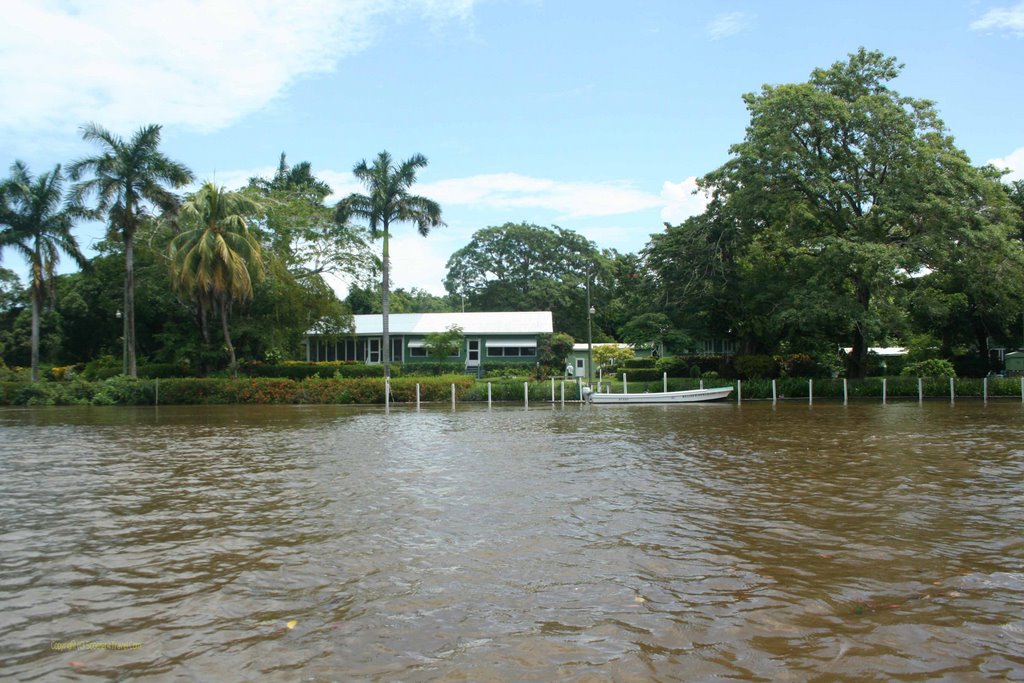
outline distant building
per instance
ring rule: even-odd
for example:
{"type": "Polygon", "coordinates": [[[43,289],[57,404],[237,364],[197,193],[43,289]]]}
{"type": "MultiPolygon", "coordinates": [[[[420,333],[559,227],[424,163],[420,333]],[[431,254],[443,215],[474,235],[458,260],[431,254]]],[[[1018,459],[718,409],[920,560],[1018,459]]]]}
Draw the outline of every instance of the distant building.
{"type": "MultiPolygon", "coordinates": [[[[478,371],[481,366],[514,362],[538,362],[538,337],[554,332],[551,311],[526,312],[410,313],[389,315],[389,335],[392,348],[391,362],[397,364],[433,362],[426,345],[426,335],[446,332],[453,325],[462,328],[464,338],[461,348],[447,360],[454,363],[462,362],[468,371],[478,371]]],[[[355,331],[350,335],[323,335],[314,329],[307,333],[307,361],[353,361],[373,364],[382,363],[382,338],[383,316],[379,314],[353,316],[355,331]]]]}

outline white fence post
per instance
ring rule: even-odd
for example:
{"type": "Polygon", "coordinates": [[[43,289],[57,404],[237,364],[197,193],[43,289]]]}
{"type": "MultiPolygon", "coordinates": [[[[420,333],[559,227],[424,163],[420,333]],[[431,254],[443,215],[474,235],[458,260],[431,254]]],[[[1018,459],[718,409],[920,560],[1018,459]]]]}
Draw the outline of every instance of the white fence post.
{"type": "Polygon", "coordinates": [[[528,407],[528,382],[524,382],[524,407],[528,407]]]}
{"type": "Polygon", "coordinates": [[[488,381],[487,385],[488,407],[490,408],[492,404],[492,383],[488,381]]]}
{"type": "Polygon", "coordinates": [[[918,386],[919,404],[923,402],[923,380],[919,376],[918,381],[918,386]]]}
{"type": "Polygon", "coordinates": [[[565,400],[565,383],[563,379],[560,386],[560,403],[564,408],[565,400]]]}
{"type": "Polygon", "coordinates": [[[737,379],[737,402],[738,404],[742,403],[742,380],[737,379]]]}
{"type": "Polygon", "coordinates": [[[949,379],[950,393],[950,400],[951,404],[955,403],[955,395],[954,382],[954,378],[950,377],[949,379]]]}
{"type": "Polygon", "coordinates": [[[771,384],[772,390],[772,401],[773,405],[777,403],[777,380],[773,379],[771,384]]]}
{"type": "Polygon", "coordinates": [[[848,379],[843,377],[843,404],[846,405],[848,404],[848,379]]]}
{"type": "Polygon", "coordinates": [[[883,377],[882,384],[882,397],[883,405],[887,404],[887,378],[883,377]]]}
{"type": "Polygon", "coordinates": [[[667,371],[663,373],[663,392],[667,393],[668,389],[667,388],[667,371]]]}
{"type": "Polygon", "coordinates": [[[452,407],[454,410],[456,403],[456,390],[455,385],[453,382],[451,385],[451,401],[452,407]]]}
{"type": "Polygon", "coordinates": [[[623,392],[624,394],[628,393],[628,390],[627,377],[626,373],[623,373],[622,377],[623,379],[623,383],[624,387],[623,392]]]}
{"type": "Polygon", "coordinates": [[[808,393],[809,405],[813,405],[813,379],[808,379],[808,393]]]}
{"type": "Polygon", "coordinates": [[[421,387],[420,383],[416,383],[415,387],[416,391],[416,404],[418,410],[420,408],[421,400],[421,387]]]}
{"type": "Polygon", "coordinates": [[[553,375],[551,378],[551,401],[553,405],[555,401],[555,379],[553,375]]]}

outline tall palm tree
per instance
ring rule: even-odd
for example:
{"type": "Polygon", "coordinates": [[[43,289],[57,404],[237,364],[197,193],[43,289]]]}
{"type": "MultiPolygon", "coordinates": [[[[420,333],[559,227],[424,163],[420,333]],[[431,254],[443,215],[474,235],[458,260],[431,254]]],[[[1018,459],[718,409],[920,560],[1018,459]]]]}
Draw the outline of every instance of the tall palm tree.
{"type": "Polygon", "coordinates": [[[193,175],[187,167],[171,160],[159,151],[161,125],[143,126],[127,141],[96,124],[90,123],[83,127],[83,139],[98,144],[101,151],[96,155],[75,161],[69,168],[71,179],[78,181],[87,173],[94,175],[91,179],[77,183],[73,189],[73,198],[78,203],[93,194],[97,200],[96,212],[107,214],[110,239],[121,238],[125,247],[124,324],[124,374],[136,376],[136,353],[134,295],[134,237],[151,206],[165,214],[172,213],[178,208],[179,198],[168,188],[180,188],[193,180],[193,175]]]}
{"type": "Polygon", "coordinates": [[[200,189],[186,200],[179,211],[180,223],[186,229],[171,240],[169,252],[173,281],[180,296],[195,299],[198,308],[200,324],[205,340],[209,341],[206,323],[209,313],[215,310],[220,316],[225,344],[228,350],[230,367],[233,373],[237,363],[229,329],[230,308],[233,302],[243,302],[251,298],[253,293],[253,278],[262,278],[263,264],[260,245],[248,228],[246,216],[259,212],[260,205],[241,193],[227,191],[207,181],[200,189]]]}
{"type": "Polygon", "coordinates": [[[62,251],[70,256],[81,266],[86,266],[86,261],[71,231],[77,211],[64,202],[64,179],[60,165],[34,179],[24,162],[17,161],[12,165],[10,177],[2,183],[2,207],[0,211],[0,221],[5,227],[0,238],[0,245],[13,247],[24,256],[30,267],[31,331],[31,381],[39,380],[39,356],[41,311],[48,293],[52,300],[54,273],[62,251]]]}
{"type": "Polygon", "coordinates": [[[336,208],[336,220],[340,223],[346,223],[353,217],[364,219],[368,222],[372,239],[383,238],[382,263],[382,356],[385,378],[390,376],[389,300],[390,292],[389,236],[391,223],[407,221],[416,223],[420,235],[427,236],[432,228],[445,225],[441,219],[441,208],[437,203],[424,197],[411,195],[409,189],[415,183],[417,170],[427,165],[427,158],[417,153],[397,166],[387,151],[381,151],[370,167],[364,159],[354,167],[353,174],[361,181],[368,191],[366,195],[354,193],[340,201],[336,208]]]}

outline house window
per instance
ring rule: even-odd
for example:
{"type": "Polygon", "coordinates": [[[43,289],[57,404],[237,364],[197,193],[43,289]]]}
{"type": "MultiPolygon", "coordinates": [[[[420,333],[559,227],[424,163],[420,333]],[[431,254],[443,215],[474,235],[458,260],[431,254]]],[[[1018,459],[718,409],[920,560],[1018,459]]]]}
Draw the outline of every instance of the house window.
{"type": "Polygon", "coordinates": [[[428,352],[425,346],[409,346],[408,353],[409,356],[415,358],[423,358],[428,356],[428,352]]]}
{"type": "Polygon", "coordinates": [[[487,357],[536,357],[536,346],[493,346],[487,345],[487,357]]]}

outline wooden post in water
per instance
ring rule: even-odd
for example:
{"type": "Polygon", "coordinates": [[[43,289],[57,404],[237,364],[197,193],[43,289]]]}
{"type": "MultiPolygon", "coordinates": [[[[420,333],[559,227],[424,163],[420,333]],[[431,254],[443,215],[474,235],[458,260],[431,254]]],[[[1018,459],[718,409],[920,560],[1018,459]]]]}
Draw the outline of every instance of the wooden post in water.
{"type": "Polygon", "coordinates": [[[416,391],[416,405],[418,411],[420,409],[421,399],[421,388],[420,383],[416,383],[415,387],[416,391]]]}
{"type": "Polygon", "coordinates": [[[848,404],[848,378],[843,378],[843,404],[846,405],[848,404]]]}
{"type": "Polygon", "coordinates": [[[918,388],[919,404],[923,404],[923,380],[919,376],[918,381],[918,388]]]}
{"type": "Polygon", "coordinates": [[[528,408],[528,382],[524,381],[524,407],[528,408]]]}
{"type": "Polygon", "coordinates": [[[623,385],[624,387],[623,392],[624,394],[628,393],[627,375],[624,372],[622,376],[623,380],[623,385]]]}
{"type": "Polygon", "coordinates": [[[487,385],[488,407],[491,408],[492,402],[492,383],[488,381],[487,385]]]}
{"type": "Polygon", "coordinates": [[[950,400],[951,404],[955,403],[954,378],[950,377],[949,379],[950,393],[950,400]]]}
{"type": "Polygon", "coordinates": [[[809,405],[813,405],[813,379],[808,379],[808,393],[809,405]]]}
{"type": "Polygon", "coordinates": [[[742,403],[742,380],[737,379],[737,403],[740,404],[742,403]]]}
{"type": "Polygon", "coordinates": [[[663,373],[663,392],[667,392],[668,391],[667,386],[667,371],[663,373]]]}
{"type": "Polygon", "coordinates": [[[772,402],[774,406],[777,402],[777,380],[773,379],[771,383],[772,402]]]}
{"type": "Polygon", "coordinates": [[[883,377],[882,384],[882,399],[883,405],[887,404],[887,378],[883,377]]]}

